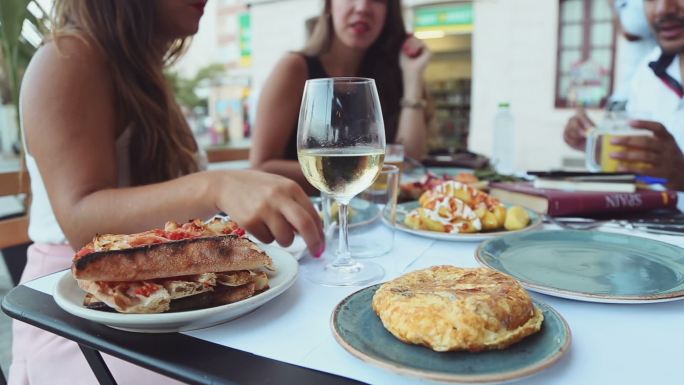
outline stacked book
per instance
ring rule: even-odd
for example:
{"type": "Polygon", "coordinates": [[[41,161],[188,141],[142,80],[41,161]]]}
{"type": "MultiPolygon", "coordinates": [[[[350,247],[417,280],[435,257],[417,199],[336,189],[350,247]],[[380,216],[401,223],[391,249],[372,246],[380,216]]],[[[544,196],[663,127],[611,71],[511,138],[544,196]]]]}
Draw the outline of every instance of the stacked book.
{"type": "Polygon", "coordinates": [[[533,184],[535,188],[550,189],[556,189],[568,191],[584,191],[607,192],[623,192],[632,193],[636,191],[637,180],[635,174],[629,173],[593,173],[571,172],[555,171],[557,172],[528,172],[528,175],[534,176],[533,184]]]}
{"type": "Polygon", "coordinates": [[[668,209],[675,210],[677,205],[677,193],[673,191],[661,191],[637,188],[637,177],[632,174],[596,174],[578,175],[574,173],[531,173],[537,177],[532,181],[501,183],[490,183],[490,194],[504,202],[510,204],[523,206],[540,213],[555,216],[590,216],[610,213],[619,214],[660,209],[668,209]]]}

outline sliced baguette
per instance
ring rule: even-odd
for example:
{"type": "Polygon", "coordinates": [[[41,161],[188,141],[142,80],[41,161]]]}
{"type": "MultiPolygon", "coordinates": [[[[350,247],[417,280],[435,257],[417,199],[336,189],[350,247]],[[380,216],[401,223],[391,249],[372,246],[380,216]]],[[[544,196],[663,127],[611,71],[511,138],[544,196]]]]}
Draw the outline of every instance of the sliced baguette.
{"type": "Polygon", "coordinates": [[[249,239],[231,235],[225,235],[166,242],[119,250],[101,251],[92,252],[74,260],[72,267],[73,276],[80,280],[111,281],[134,281],[214,272],[255,269],[272,266],[272,260],[267,254],[249,239]]]}

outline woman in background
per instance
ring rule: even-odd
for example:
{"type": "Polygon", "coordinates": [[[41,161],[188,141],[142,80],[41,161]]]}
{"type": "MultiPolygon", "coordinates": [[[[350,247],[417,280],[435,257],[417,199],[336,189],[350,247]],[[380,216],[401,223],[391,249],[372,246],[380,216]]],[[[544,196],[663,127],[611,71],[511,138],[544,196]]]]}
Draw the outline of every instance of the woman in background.
{"type": "Polygon", "coordinates": [[[277,65],[265,84],[259,101],[250,159],[253,167],[290,178],[311,191],[315,191],[306,181],[297,160],[296,145],[297,124],[300,105],[306,80],[315,78],[359,76],[375,79],[381,104],[388,143],[396,142],[404,145],[406,155],[418,159],[423,158],[426,152],[426,127],[428,119],[426,112],[425,87],[423,75],[430,58],[430,52],[420,40],[407,35],[401,13],[400,0],[326,0],[323,12],[319,17],[313,33],[306,47],[300,52],[288,53],[277,65]]]}
{"type": "MultiPolygon", "coordinates": [[[[29,234],[34,243],[28,250],[28,262],[22,277],[25,281],[69,267],[75,251],[99,233],[134,233],[161,226],[168,220],[184,222],[192,218],[207,218],[221,210],[265,243],[275,240],[284,245],[291,243],[295,232],[301,233],[313,255],[320,254],[324,247],[319,217],[301,188],[288,179],[255,171],[203,171],[198,147],[163,74],[163,67],[180,55],[185,38],[196,33],[206,0],[56,0],[52,38],[37,51],[24,77],[21,101],[27,167],[31,176],[33,199],[30,216],[29,234]]],[[[9,384],[92,384],[97,382],[76,343],[16,321],[13,326],[13,360],[9,384]]],[[[103,355],[117,382],[122,384],[175,382],[165,377],[109,356],[103,355]]]]}

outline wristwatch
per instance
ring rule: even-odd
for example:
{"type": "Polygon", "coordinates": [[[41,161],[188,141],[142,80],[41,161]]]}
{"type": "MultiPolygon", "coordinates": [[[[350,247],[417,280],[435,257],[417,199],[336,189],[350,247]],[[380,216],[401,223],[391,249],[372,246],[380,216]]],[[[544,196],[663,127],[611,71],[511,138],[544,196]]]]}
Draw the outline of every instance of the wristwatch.
{"type": "Polygon", "coordinates": [[[401,107],[409,108],[422,109],[426,107],[427,103],[425,99],[410,99],[402,98],[400,103],[401,107]]]}

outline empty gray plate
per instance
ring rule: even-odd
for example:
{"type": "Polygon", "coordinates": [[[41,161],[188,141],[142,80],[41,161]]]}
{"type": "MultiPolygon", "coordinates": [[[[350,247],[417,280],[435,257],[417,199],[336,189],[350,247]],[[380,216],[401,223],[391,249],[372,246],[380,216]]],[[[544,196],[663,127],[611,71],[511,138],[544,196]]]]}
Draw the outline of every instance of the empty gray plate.
{"type": "Polygon", "coordinates": [[[399,340],[386,330],[371,306],[372,298],[379,285],[374,285],[353,293],[338,304],[333,313],[331,322],[333,333],[336,339],[347,351],[364,361],[398,373],[443,382],[480,383],[503,382],[531,375],[553,364],[570,348],[571,335],[567,323],[557,312],[547,305],[535,301],[535,305],[543,312],[545,318],[540,331],[505,349],[475,353],[465,352],[436,352],[422,346],[407,344],[399,340]]]}
{"type": "Polygon", "coordinates": [[[586,301],[614,303],[638,303],[669,301],[684,298],[684,249],[665,243],[645,238],[621,234],[596,231],[579,231],[561,230],[511,234],[486,241],[479,246],[476,252],[476,259],[483,265],[513,276],[528,289],[549,295],[586,301]]]}

